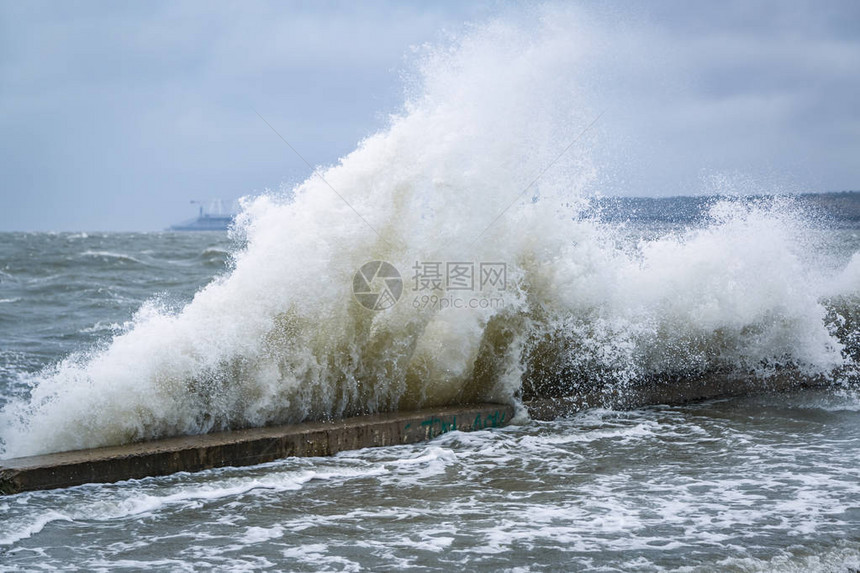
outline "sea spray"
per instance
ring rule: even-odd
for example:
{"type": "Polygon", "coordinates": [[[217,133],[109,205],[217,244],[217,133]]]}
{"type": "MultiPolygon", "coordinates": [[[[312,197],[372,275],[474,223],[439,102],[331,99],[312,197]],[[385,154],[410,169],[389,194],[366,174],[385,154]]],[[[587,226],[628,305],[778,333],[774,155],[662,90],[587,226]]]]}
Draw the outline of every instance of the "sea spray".
{"type": "Polygon", "coordinates": [[[428,50],[420,62],[417,88],[387,128],[363,141],[354,152],[295,187],[288,198],[266,196],[245,202],[237,231],[243,238],[231,271],[198,292],[186,307],[171,313],[153,303],[142,306],[129,329],[104,347],[73,355],[36,376],[28,399],[10,402],[1,415],[5,457],[122,443],[174,435],[478,400],[512,401],[523,395],[558,395],[587,386],[618,388],[664,374],[681,376],[716,370],[763,377],[788,367],[808,375],[825,375],[845,366],[848,359],[821,299],[857,294],[848,269],[827,274],[814,266],[804,248],[804,215],[781,202],[724,201],[714,205],[702,226],[630,243],[625,228],[581,215],[598,179],[588,151],[598,133],[581,134],[601,111],[590,103],[581,72],[595,54],[584,27],[572,16],[554,12],[520,27],[499,21],[474,29],[450,46],[428,50]],[[421,263],[504,264],[507,278],[503,293],[474,290],[473,297],[500,297],[504,304],[461,308],[417,305],[410,269],[421,263]],[[360,305],[353,292],[355,274],[367,261],[385,261],[401,271],[405,294],[393,307],[375,312],[360,305]]]}

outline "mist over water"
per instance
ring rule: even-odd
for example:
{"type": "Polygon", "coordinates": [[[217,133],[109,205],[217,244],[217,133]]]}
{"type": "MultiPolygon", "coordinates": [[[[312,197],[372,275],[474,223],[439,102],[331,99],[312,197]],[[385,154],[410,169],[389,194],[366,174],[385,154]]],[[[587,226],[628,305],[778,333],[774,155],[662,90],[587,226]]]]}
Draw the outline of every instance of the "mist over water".
{"type": "Polygon", "coordinates": [[[515,401],[524,396],[559,395],[590,385],[616,389],[667,376],[694,376],[709,372],[764,378],[789,369],[799,375],[840,380],[853,374],[851,341],[856,339],[857,299],[860,295],[860,255],[834,251],[820,225],[790,199],[716,200],[698,223],[639,235],[627,225],[584,214],[588,196],[600,192],[601,170],[592,151],[600,142],[600,125],[586,129],[601,112],[593,75],[600,47],[583,17],[571,11],[548,8],[522,25],[499,20],[474,28],[448,45],[421,51],[405,105],[384,130],[360,142],[356,150],[284,195],[246,200],[234,234],[237,245],[229,271],[201,290],[181,309],[169,309],[155,300],[142,306],[128,326],[102,347],[73,354],[35,376],[28,395],[4,406],[0,431],[5,457],[116,444],[180,434],[479,400],[515,401]],[[476,296],[502,296],[505,304],[492,308],[416,308],[408,286],[411,268],[419,261],[501,262],[506,265],[508,280],[505,292],[478,292],[476,296]],[[391,309],[375,312],[358,305],[352,293],[354,274],[366,261],[387,260],[403,274],[408,293],[391,309]]]}

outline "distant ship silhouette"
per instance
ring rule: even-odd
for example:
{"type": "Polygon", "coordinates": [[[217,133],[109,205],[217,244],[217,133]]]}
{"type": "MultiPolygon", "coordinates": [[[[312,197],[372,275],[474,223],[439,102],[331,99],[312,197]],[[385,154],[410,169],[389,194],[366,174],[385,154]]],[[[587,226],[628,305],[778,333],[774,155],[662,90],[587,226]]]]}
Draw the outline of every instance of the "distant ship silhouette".
{"type": "Polygon", "coordinates": [[[220,199],[216,199],[205,202],[194,200],[190,203],[199,205],[199,213],[197,219],[190,219],[174,225],[170,226],[168,230],[173,231],[227,231],[235,218],[235,214],[231,212],[224,212],[223,203],[220,199]]]}

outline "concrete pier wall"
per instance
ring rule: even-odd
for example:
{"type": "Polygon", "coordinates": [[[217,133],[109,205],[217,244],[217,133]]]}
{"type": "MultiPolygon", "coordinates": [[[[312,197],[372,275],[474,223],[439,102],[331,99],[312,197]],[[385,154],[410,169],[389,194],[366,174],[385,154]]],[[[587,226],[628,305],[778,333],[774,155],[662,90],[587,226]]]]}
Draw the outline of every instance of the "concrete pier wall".
{"type": "MultiPolygon", "coordinates": [[[[89,483],[108,482],[220,467],[253,465],[292,456],[329,456],[340,451],[419,442],[453,430],[467,431],[507,425],[515,413],[511,406],[494,404],[473,405],[364,416],[329,422],[316,422],[174,438],[122,446],[59,453],[0,461],[0,494],[11,494],[32,490],[59,488],[89,483]]],[[[655,404],[679,404],[720,397],[760,393],[793,391],[800,388],[826,385],[826,381],[799,377],[792,372],[766,380],[736,379],[715,373],[694,379],[668,380],[616,390],[609,389],[584,391],[573,395],[534,399],[525,403],[532,419],[548,420],[593,407],[626,409],[655,404]]]]}
{"type": "Polygon", "coordinates": [[[619,389],[614,387],[584,391],[570,395],[532,399],[524,403],[532,420],[551,420],[590,408],[632,409],[656,404],[677,405],[712,399],[750,395],[790,392],[806,388],[823,388],[831,385],[827,379],[803,377],[792,371],[782,375],[775,375],[768,379],[745,378],[741,379],[718,373],[707,374],[695,378],[655,381],[648,384],[633,385],[619,389]]]}
{"type": "Polygon", "coordinates": [[[505,426],[514,416],[513,406],[498,404],[480,404],[469,406],[453,407],[363,416],[328,422],[315,422],[173,438],[129,445],[58,453],[0,461],[0,494],[13,494],[26,491],[68,487],[88,483],[103,483],[175,473],[181,471],[193,472],[217,467],[254,465],[292,456],[329,456],[341,451],[420,442],[454,430],[466,431],[505,426]]]}

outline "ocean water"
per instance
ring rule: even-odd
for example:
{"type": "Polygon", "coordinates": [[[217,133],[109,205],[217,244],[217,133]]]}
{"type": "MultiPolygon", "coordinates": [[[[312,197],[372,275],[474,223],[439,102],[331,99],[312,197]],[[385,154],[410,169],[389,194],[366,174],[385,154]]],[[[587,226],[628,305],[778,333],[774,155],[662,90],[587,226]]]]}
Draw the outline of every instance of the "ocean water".
{"type": "Polygon", "coordinates": [[[248,469],[229,469],[49,492],[27,493],[2,500],[2,570],[35,570],[39,566],[89,570],[284,570],[309,571],[410,570],[558,571],[855,571],[860,564],[860,471],[856,462],[860,440],[856,428],[859,404],[856,396],[816,394],[718,401],[678,408],[656,407],[626,412],[591,410],[568,419],[473,433],[452,433],[425,444],[344,453],[329,459],[292,459],[248,469]]]}
{"type": "MultiPolygon", "coordinates": [[[[250,468],[233,468],[17,495],[0,499],[0,571],[66,568],[89,570],[249,570],[344,571],[405,569],[652,571],[855,571],[860,565],[860,397],[847,382],[832,387],[780,395],[749,396],[674,407],[656,406],[621,412],[596,408],[550,422],[527,421],[501,430],[449,434],[425,444],[347,452],[331,458],[292,459],[250,468]]],[[[115,338],[133,330],[144,306],[155,303],[162,313],[179,313],[201,287],[228,274],[234,266],[230,252],[244,246],[224,233],[154,233],[146,234],[6,234],[0,242],[1,389],[4,402],[24,399],[56,363],[77,352],[88,356],[109,351],[115,338]]],[[[823,228],[815,244],[828,244],[833,265],[845,264],[860,247],[860,230],[823,228]]],[[[640,235],[664,237],[674,222],[640,222],[633,211],[617,241],[642,249],[640,235]]]]}
{"type": "Polygon", "coordinates": [[[523,403],[585,392],[621,397],[643,385],[718,376],[766,385],[773,376],[817,382],[817,390],[616,411],[598,407],[549,422],[528,420],[501,430],[447,434],[429,443],[126,482],[21,494],[0,499],[0,570],[59,568],[90,570],[384,570],[403,569],[647,571],[855,571],[860,569],[860,400],[857,392],[860,355],[860,236],[857,193],[795,198],[761,184],[750,190],[726,177],[712,177],[708,197],[617,201],[598,198],[610,167],[600,164],[600,100],[592,57],[598,46],[574,16],[552,7],[527,24],[492,21],[441,47],[422,49],[403,107],[352,152],[291,189],[246,200],[229,234],[0,234],[0,459],[228,429],[476,401],[523,403]]]}

